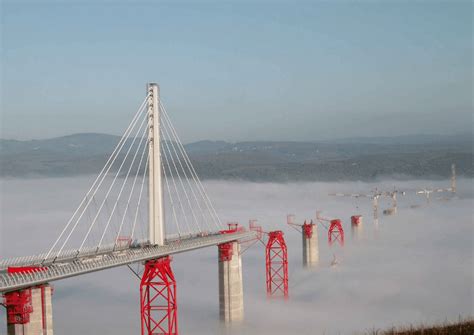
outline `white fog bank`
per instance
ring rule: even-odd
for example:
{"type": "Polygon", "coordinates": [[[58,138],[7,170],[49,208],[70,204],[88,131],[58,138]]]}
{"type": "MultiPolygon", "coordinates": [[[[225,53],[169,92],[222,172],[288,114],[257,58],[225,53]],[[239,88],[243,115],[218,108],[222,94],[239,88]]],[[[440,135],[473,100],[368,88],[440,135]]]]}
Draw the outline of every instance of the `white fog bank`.
{"type": "MultiPolygon", "coordinates": [[[[449,181],[382,181],[378,183],[292,183],[286,184],[210,181],[204,183],[223,222],[238,221],[246,225],[249,219],[257,219],[265,230],[283,229],[287,240],[289,256],[290,297],[288,301],[267,299],[265,291],[265,271],[264,250],[260,244],[243,253],[245,321],[241,326],[225,330],[219,328],[218,312],[217,249],[210,248],[174,256],[173,265],[178,284],[179,334],[203,335],[208,334],[350,334],[376,328],[382,329],[396,325],[439,322],[474,315],[473,220],[474,182],[470,179],[458,179],[458,195],[449,201],[439,200],[435,194],[429,206],[421,196],[409,195],[399,198],[399,210],[397,216],[382,216],[381,211],[391,205],[389,199],[381,200],[379,226],[376,230],[371,219],[372,209],[370,200],[328,197],[329,192],[368,192],[375,187],[389,191],[395,184],[399,189],[412,190],[427,187],[449,187],[449,181]],[[326,230],[319,226],[320,266],[311,272],[302,268],[301,236],[286,225],[286,214],[293,213],[300,224],[306,218],[314,218],[317,208],[326,215],[342,219],[346,236],[345,247],[328,247],[326,230]],[[351,237],[349,217],[354,214],[362,214],[364,218],[362,237],[357,241],[351,237]],[[334,253],[340,261],[339,267],[329,267],[334,253]],[[420,208],[409,208],[416,203],[420,208]]],[[[1,180],[0,258],[4,258],[37,253],[48,249],[90,185],[91,177],[19,180],[1,180]]],[[[139,334],[139,281],[124,267],[55,282],[53,303],[55,334],[79,335],[98,334],[139,334]]],[[[0,314],[0,334],[5,330],[5,311],[2,307],[0,314]]]]}

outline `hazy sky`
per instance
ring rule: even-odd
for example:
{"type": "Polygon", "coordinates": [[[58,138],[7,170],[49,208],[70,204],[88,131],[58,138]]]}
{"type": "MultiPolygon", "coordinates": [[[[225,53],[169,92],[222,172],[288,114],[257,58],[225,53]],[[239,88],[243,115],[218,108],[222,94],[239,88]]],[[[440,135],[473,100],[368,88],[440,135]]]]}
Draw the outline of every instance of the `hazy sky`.
{"type": "Polygon", "coordinates": [[[444,1],[317,2],[313,1],[190,1],[186,2],[142,1],[49,1],[3,1],[1,5],[2,40],[1,55],[1,137],[18,139],[41,138],[80,132],[101,132],[117,134],[123,130],[143,97],[146,81],[156,81],[162,86],[162,98],[185,142],[204,139],[242,140],[263,139],[311,140],[332,137],[466,132],[472,130],[472,1],[444,1]]]}

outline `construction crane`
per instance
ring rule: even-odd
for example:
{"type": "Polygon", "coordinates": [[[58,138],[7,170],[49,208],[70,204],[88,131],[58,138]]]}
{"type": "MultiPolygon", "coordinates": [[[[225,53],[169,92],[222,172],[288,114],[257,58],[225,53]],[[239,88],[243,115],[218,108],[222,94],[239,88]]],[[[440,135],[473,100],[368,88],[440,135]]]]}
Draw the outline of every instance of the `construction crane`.
{"type": "Polygon", "coordinates": [[[434,193],[441,193],[445,192],[456,193],[456,167],[454,163],[451,166],[451,184],[449,188],[428,189],[428,188],[421,189],[416,191],[416,194],[424,194],[426,198],[427,203],[430,203],[431,199],[431,194],[434,193]]]}
{"type": "MultiPolygon", "coordinates": [[[[378,208],[379,206],[378,201],[381,196],[387,196],[387,192],[380,192],[377,188],[372,192],[367,194],[357,193],[330,193],[329,196],[348,197],[352,197],[357,199],[360,198],[367,198],[372,199],[373,211],[373,216],[374,224],[378,225],[378,208]]],[[[395,198],[396,200],[396,195],[395,198]]]]}
{"type": "MultiPolygon", "coordinates": [[[[342,247],[344,244],[344,231],[340,220],[332,218],[325,218],[320,215],[321,211],[316,211],[316,219],[328,232],[328,242],[330,246],[335,242],[339,242],[342,247]],[[329,227],[327,227],[326,223],[330,223],[329,227]]],[[[337,258],[335,252],[333,255],[333,259],[330,264],[331,267],[335,267],[339,264],[339,260],[337,258]]]]}
{"type": "Polygon", "coordinates": [[[384,215],[389,215],[396,214],[398,206],[397,199],[397,195],[406,195],[406,192],[394,188],[392,191],[379,191],[376,187],[375,190],[370,193],[366,194],[356,193],[330,193],[329,196],[340,196],[358,198],[367,198],[372,199],[373,212],[373,216],[374,224],[378,225],[378,219],[379,197],[387,197],[392,199],[392,207],[385,210],[383,212],[384,215]]]}
{"type": "Polygon", "coordinates": [[[416,191],[416,194],[424,194],[426,198],[426,202],[429,203],[431,202],[431,194],[435,192],[444,192],[444,189],[425,189],[427,188],[416,191]]]}
{"type": "Polygon", "coordinates": [[[397,196],[398,194],[402,195],[406,195],[406,193],[407,192],[394,189],[393,191],[387,192],[383,192],[382,196],[390,197],[392,200],[392,207],[387,209],[383,210],[383,214],[385,215],[389,215],[396,214],[398,209],[397,196]]]}

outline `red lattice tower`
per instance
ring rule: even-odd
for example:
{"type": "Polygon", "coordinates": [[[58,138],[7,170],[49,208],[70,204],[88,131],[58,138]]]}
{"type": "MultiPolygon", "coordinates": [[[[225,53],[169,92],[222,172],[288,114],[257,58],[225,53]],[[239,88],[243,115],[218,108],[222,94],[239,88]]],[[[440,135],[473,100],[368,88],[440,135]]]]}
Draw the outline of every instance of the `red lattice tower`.
{"type": "Polygon", "coordinates": [[[268,233],[269,239],[266,246],[266,278],[267,294],[270,296],[283,295],[286,299],[288,296],[288,263],[287,248],[282,231],[274,231],[268,233]]]}
{"type": "Polygon", "coordinates": [[[167,256],[155,260],[147,261],[141,281],[140,286],[141,320],[142,335],[178,335],[177,309],[176,288],[176,282],[170,265],[171,257],[167,256]]]}
{"type": "Polygon", "coordinates": [[[344,233],[342,225],[340,220],[339,219],[335,219],[330,221],[330,226],[328,232],[328,239],[329,245],[331,245],[335,242],[338,242],[342,247],[344,244],[344,233]]]}

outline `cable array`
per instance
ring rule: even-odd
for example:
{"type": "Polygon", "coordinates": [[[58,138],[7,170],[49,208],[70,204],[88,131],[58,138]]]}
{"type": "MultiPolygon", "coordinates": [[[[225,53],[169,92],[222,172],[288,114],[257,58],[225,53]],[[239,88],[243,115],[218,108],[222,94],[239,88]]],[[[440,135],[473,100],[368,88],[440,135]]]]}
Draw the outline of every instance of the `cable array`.
{"type": "MultiPolygon", "coordinates": [[[[146,245],[148,238],[148,179],[150,163],[149,140],[147,135],[152,124],[147,105],[151,96],[147,95],[143,101],[98,175],[72,215],[47,253],[43,260],[55,260],[62,255],[74,251],[77,255],[103,252],[146,245]]],[[[162,181],[166,240],[173,240],[211,234],[222,228],[221,221],[192,163],[164,106],[160,103],[161,118],[160,125],[161,146],[160,153],[162,168],[162,181]]]]}

